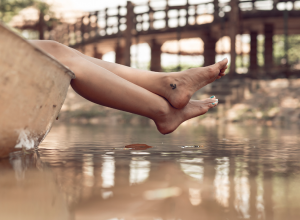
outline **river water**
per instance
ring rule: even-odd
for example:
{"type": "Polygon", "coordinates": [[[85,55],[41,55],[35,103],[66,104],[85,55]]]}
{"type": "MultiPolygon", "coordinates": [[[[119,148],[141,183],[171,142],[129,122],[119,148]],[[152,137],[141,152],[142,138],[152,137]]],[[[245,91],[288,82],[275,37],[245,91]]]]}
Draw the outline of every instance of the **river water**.
{"type": "Polygon", "coordinates": [[[8,159],[0,160],[0,219],[11,220],[19,219],[42,220],[46,219],[107,220],[195,220],[273,219],[296,220],[300,219],[300,139],[298,127],[279,128],[239,125],[230,125],[203,127],[182,127],[170,135],[161,135],[152,127],[55,126],[35,153],[15,153],[8,159]]]}

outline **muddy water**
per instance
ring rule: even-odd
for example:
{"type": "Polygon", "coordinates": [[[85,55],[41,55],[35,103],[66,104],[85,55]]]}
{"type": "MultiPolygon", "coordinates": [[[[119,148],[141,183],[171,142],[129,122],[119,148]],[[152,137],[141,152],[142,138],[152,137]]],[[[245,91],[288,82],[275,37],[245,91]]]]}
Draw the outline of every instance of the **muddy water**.
{"type": "Polygon", "coordinates": [[[280,129],[254,126],[228,125],[226,126],[189,128],[183,127],[172,134],[164,136],[157,133],[154,128],[129,127],[62,126],[53,128],[36,153],[32,154],[13,154],[10,159],[0,161],[0,219],[66,219],[87,220],[92,219],[115,220],[127,219],[144,220],[178,219],[185,220],[201,219],[205,220],[264,219],[300,219],[300,141],[299,130],[295,127],[280,129]]]}

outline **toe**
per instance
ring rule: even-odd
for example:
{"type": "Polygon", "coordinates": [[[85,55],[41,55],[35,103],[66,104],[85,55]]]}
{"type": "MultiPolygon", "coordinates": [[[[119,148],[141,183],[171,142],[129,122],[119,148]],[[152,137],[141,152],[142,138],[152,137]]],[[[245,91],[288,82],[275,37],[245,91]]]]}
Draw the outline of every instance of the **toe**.
{"type": "Polygon", "coordinates": [[[202,100],[210,107],[208,108],[212,108],[215,107],[218,103],[218,98],[217,100],[215,96],[212,96],[208,99],[202,100]]]}
{"type": "Polygon", "coordinates": [[[218,103],[218,99],[216,99],[215,97],[208,100],[210,101],[208,103],[210,104],[208,104],[210,108],[211,108],[215,107],[218,103]]]}
{"type": "Polygon", "coordinates": [[[225,73],[225,72],[228,66],[225,66],[225,67],[221,69],[219,75],[223,75],[224,77],[225,73]]]}
{"type": "Polygon", "coordinates": [[[225,73],[221,73],[223,74],[219,74],[217,78],[218,79],[223,78],[221,77],[225,76],[225,73]]]}
{"type": "Polygon", "coordinates": [[[217,107],[218,102],[213,102],[215,103],[210,103],[209,106],[211,108],[215,107],[216,105],[217,107]]]}
{"type": "Polygon", "coordinates": [[[217,63],[220,70],[221,69],[226,68],[228,61],[228,59],[226,58],[224,59],[221,61],[220,61],[217,63]]]}

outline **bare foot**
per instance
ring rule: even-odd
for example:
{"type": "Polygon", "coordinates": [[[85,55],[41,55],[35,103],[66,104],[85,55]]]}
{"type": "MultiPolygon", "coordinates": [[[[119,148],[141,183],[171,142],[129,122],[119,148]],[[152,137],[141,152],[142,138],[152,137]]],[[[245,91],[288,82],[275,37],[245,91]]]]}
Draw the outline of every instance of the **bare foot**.
{"type": "Polygon", "coordinates": [[[173,108],[172,106],[169,106],[169,110],[164,114],[158,115],[153,119],[156,125],[158,130],[163,134],[167,134],[172,132],[183,122],[194,117],[196,117],[205,114],[209,109],[214,107],[218,104],[218,100],[215,97],[203,100],[190,100],[186,106],[184,108],[180,109],[173,108]]]}
{"type": "Polygon", "coordinates": [[[224,73],[227,68],[227,64],[228,60],[225,59],[213,65],[205,67],[194,68],[186,70],[181,72],[171,73],[167,73],[161,83],[163,85],[159,88],[163,88],[158,94],[166,98],[169,102],[174,108],[180,109],[187,105],[192,95],[198,90],[208,84],[220,78],[225,75],[224,73]]]}

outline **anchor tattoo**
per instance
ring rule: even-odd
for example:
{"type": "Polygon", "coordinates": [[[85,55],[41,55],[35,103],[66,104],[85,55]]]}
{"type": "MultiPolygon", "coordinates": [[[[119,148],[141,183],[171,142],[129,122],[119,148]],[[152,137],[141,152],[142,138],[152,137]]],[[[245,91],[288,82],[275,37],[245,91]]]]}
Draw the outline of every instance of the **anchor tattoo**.
{"type": "Polygon", "coordinates": [[[170,85],[173,90],[176,89],[176,84],[170,84],[170,85]]]}

